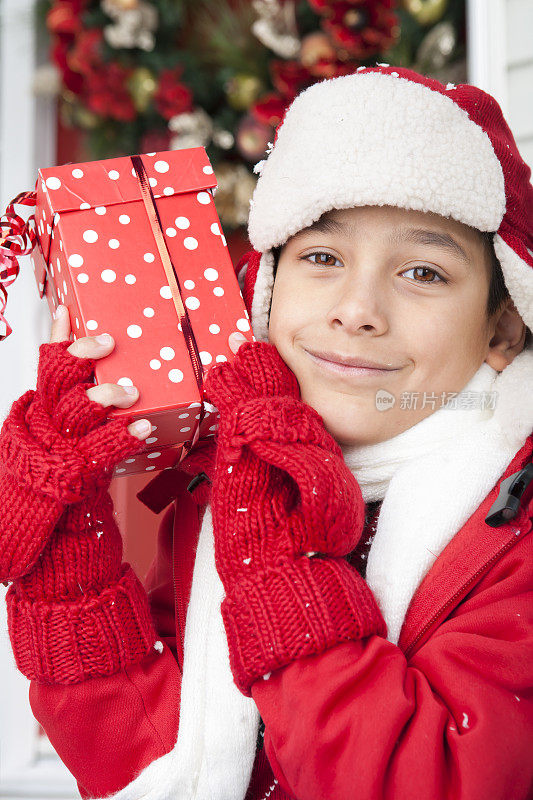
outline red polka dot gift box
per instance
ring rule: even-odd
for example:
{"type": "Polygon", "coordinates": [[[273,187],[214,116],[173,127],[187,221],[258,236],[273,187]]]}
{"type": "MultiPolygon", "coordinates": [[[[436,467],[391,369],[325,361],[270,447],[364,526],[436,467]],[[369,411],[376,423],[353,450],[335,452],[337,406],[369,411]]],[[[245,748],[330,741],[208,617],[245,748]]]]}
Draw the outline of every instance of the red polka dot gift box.
{"type": "Polygon", "coordinates": [[[35,220],[38,243],[32,254],[39,293],[47,298],[51,313],[61,301],[69,310],[74,337],[110,332],[117,343],[111,354],[95,364],[95,382],[137,386],[140,399],[130,409],[112,409],[110,417],[126,415],[149,419],[154,427],[144,452],[115,466],[115,475],[154,471],[175,465],[183,452],[183,444],[214,436],[218,418],[217,408],[206,402],[202,387],[211,364],[234,358],[227,342],[230,332],[240,330],[253,342],[249,319],[214,204],[215,177],[204,147],[195,148],[41,169],[37,183],[35,220]]]}

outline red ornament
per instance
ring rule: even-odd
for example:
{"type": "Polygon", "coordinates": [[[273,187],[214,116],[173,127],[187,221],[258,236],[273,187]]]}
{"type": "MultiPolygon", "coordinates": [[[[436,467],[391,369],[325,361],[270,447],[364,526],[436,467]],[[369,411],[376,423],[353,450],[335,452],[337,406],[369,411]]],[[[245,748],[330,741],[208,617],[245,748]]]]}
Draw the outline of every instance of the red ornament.
{"type": "Polygon", "coordinates": [[[70,47],[69,43],[61,37],[57,37],[55,41],[52,45],[51,54],[51,58],[53,62],[59,69],[61,73],[63,82],[66,88],[72,92],[78,95],[82,93],[84,83],[83,76],[78,72],[70,69],[68,62],[68,56],[70,47]]]}
{"type": "Polygon", "coordinates": [[[127,81],[131,71],[126,69],[115,63],[111,62],[95,69],[86,76],[86,102],[89,109],[99,115],[123,121],[131,121],[136,118],[137,112],[127,87],[127,81]]]}
{"type": "Polygon", "coordinates": [[[145,153],[152,152],[162,152],[170,149],[170,143],[172,135],[168,128],[164,130],[155,130],[149,131],[142,136],[141,141],[141,152],[145,153]]]}
{"type": "Polygon", "coordinates": [[[81,32],[67,56],[67,63],[69,68],[83,75],[88,75],[94,69],[104,64],[101,54],[101,46],[103,39],[103,35],[101,30],[97,28],[93,28],[81,32]]]}
{"type": "Polygon", "coordinates": [[[302,64],[316,80],[329,79],[353,72],[358,63],[353,61],[346,63],[340,60],[337,52],[327,35],[322,31],[316,31],[304,37],[301,47],[300,56],[300,60],[302,64]]]}
{"type": "Polygon", "coordinates": [[[275,127],[280,123],[287,108],[291,101],[283,97],[279,93],[273,92],[269,92],[261,97],[256,103],[251,106],[250,113],[258,122],[275,127]]]}
{"type": "Polygon", "coordinates": [[[272,129],[271,125],[260,122],[251,115],[246,115],[239,123],[236,133],[236,145],[238,150],[242,157],[251,162],[257,161],[266,151],[272,133],[272,129]]]}
{"type": "Polygon", "coordinates": [[[191,90],[185,84],[180,82],[183,71],[183,67],[180,66],[173,69],[163,70],[160,75],[158,87],[154,95],[154,103],[157,110],[164,118],[168,120],[179,114],[192,111],[193,105],[193,95],[191,90]]]}
{"type": "Polygon", "coordinates": [[[313,83],[313,78],[308,69],[298,61],[294,60],[289,60],[273,59],[269,64],[269,68],[273,85],[282,96],[293,98],[302,90],[313,83]]]}
{"type": "Polygon", "coordinates": [[[322,16],[321,26],[337,49],[343,60],[349,58],[364,59],[386,50],[395,43],[398,27],[398,19],[392,10],[395,6],[394,0],[308,0],[310,7],[322,16]]]}
{"type": "Polygon", "coordinates": [[[73,37],[79,33],[82,29],[82,23],[81,14],[86,5],[86,0],[58,0],[48,12],[46,16],[46,25],[50,32],[57,35],[65,35],[73,37]]]}

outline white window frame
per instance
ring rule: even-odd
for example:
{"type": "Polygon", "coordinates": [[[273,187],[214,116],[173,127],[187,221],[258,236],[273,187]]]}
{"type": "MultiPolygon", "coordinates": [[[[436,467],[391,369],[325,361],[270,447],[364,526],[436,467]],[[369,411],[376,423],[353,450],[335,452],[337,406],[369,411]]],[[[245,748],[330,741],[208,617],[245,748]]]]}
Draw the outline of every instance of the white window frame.
{"type": "MultiPolygon", "coordinates": [[[[56,98],[34,95],[33,84],[36,67],[47,60],[47,38],[37,34],[35,23],[35,0],[0,0],[0,205],[3,212],[9,201],[21,191],[34,188],[38,165],[52,165],[55,158],[55,126],[56,98]]],[[[53,751],[47,738],[38,735],[39,726],[32,714],[28,699],[29,681],[16,668],[8,635],[5,596],[7,588],[0,586],[0,798],[38,800],[45,798],[76,800],[79,796],[75,780],[53,751]]],[[[45,303],[39,299],[29,259],[21,259],[20,276],[8,289],[9,297],[5,314],[14,332],[0,344],[0,422],[4,420],[13,401],[29,388],[35,388],[36,372],[36,356],[40,343],[47,340],[49,333],[49,313],[45,303]]]]}
{"type": "Polygon", "coordinates": [[[468,82],[493,95],[501,107],[505,117],[508,113],[508,104],[506,70],[506,0],[467,0],[467,62],[468,82]]]}

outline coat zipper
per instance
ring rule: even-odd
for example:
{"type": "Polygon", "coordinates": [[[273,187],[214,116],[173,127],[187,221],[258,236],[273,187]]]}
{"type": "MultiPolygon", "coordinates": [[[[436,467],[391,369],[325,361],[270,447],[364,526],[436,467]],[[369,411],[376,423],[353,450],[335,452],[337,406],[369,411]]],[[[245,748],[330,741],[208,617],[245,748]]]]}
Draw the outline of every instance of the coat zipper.
{"type": "MultiPolygon", "coordinates": [[[[180,607],[178,603],[178,587],[181,593],[182,587],[178,577],[178,572],[176,564],[175,531],[175,526],[173,532],[172,556],[173,566],[173,578],[174,600],[175,622],[176,644],[176,658],[181,674],[183,674],[182,632],[183,628],[182,623],[180,607]]],[[[183,595],[179,594],[180,598],[183,595]]]]}
{"type": "Polygon", "coordinates": [[[464,594],[466,589],[484,572],[496,561],[509,549],[516,544],[518,534],[521,532],[520,529],[515,529],[515,538],[509,541],[481,568],[469,578],[469,580],[463,585],[431,619],[423,628],[422,630],[406,649],[404,653],[407,659],[416,645],[433,626],[442,615],[460,596],[464,594]]]}

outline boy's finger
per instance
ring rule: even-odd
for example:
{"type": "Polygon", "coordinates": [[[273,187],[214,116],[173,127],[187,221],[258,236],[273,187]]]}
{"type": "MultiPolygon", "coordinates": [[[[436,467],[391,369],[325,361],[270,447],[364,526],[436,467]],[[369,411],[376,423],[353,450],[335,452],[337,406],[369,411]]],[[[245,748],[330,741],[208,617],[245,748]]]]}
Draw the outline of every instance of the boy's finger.
{"type": "Polygon", "coordinates": [[[242,344],[246,341],[246,337],[240,332],[234,332],[229,335],[228,339],[228,343],[230,348],[235,355],[242,344]]]}
{"type": "Polygon", "coordinates": [[[50,343],[55,343],[69,339],[70,333],[70,320],[67,308],[63,305],[59,305],[55,311],[52,323],[50,339],[50,343]]]}

